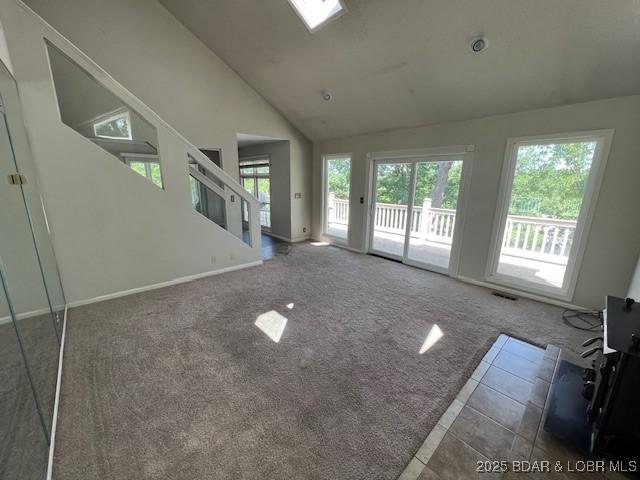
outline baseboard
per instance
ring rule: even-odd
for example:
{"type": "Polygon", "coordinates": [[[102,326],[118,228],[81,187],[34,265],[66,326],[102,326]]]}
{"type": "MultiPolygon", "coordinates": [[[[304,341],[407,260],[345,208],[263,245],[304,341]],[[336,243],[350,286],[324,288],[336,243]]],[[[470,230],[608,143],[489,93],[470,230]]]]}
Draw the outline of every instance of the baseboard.
{"type": "Polygon", "coordinates": [[[52,480],[53,470],[53,462],[55,446],[55,442],[60,395],[63,364],[64,349],[65,344],[68,308],[69,307],[65,306],[63,321],[63,328],[59,354],[59,363],[54,404],[53,417],[52,422],[50,442],[46,480],[52,480]]]}
{"type": "Polygon", "coordinates": [[[311,239],[310,235],[304,235],[306,236],[294,237],[290,240],[293,243],[297,243],[307,241],[311,239]]]}
{"type": "Polygon", "coordinates": [[[330,242],[330,245],[339,248],[347,250],[352,252],[357,253],[363,254],[364,252],[363,251],[350,246],[338,243],[330,242]]]}
{"type": "MultiPolygon", "coordinates": [[[[21,320],[46,314],[52,311],[47,307],[45,307],[40,309],[22,313],[16,315],[16,320],[21,320]]],[[[11,316],[0,317],[0,325],[3,324],[10,323],[12,319],[11,316]]],[[[57,311],[62,308],[62,305],[57,305],[59,306],[54,307],[56,312],[57,311]]]]}
{"type": "Polygon", "coordinates": [[[519,290],[501,286],[484,281],[477,280],[469,277],[459,275],[455,278],[465,283],[471,284],[493,290],[508,293],[517,296],[568,309],[575,310],[592,310],[587,308],[558,300],[530,293],[524,292],[519,290]]]}
{"type": "Polygon", "coordinates": [[[328,245],[343,249],[357,253],[363,254],[364,252],[361,250],[333,240],[329,238],[325,237],[325,239],[321,239],[313,238],[312,240],[315,242],[323,243],[327,243],[328,245]]]}
{"type": "Polygon", "coordinates": [[[211,276],[261,265],[263,264],[263,260],[259,260],[243,264],[227,267],[212,271],[205,272],[188,276],[176,278],[169,281],[144,286],[86,299],[70,302],[67,307],[72,308],[113,299],[139,293],[175,285],[211,276]]]}
{"type": "Polygon", "coordinates": [[[275,234],[271,232],[263,232],[267,235],[284,241],[290,243],[297,243],[309,240],[312,238],[309,235],[291,238],[275,234]]]}

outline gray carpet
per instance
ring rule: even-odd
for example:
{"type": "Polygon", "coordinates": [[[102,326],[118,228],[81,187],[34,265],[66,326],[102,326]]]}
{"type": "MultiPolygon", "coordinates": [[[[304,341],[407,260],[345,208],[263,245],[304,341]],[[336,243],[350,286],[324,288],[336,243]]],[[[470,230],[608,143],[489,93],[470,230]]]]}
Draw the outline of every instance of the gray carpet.
{"type": "Polygon", "coordinates": [[[550,342],[560,346],[574,346],[586,336],[563,325],[560,309],[527,300],[512,301],[492,296],[489,291],[386,260],[334,248],[303,244],[294,246],[288,255],[278,255],[266,265],[71,310],[68,326],[54,477],[60,480],[86,479],[333,479],[396,479],[499,333],[504,332],[543,346],[550,342]],[[289,319],[278,344],[253,324],[258,316],[273,310],[289,319]],[[437,324],[445,335],[423,355],[418,353],[433,324],[437,324]]]}
{"type": "MultiPolygon", "coordinates": [[[[24,364],[13,323],[0,324],[0,480],[41,480],[45,477],[49,449],[24,364]]],[[[53,413],[59,351],[51,316],[47,314],[20,320],[17,323],[25,353],[43,414],[49,430],[53,413]]]]}

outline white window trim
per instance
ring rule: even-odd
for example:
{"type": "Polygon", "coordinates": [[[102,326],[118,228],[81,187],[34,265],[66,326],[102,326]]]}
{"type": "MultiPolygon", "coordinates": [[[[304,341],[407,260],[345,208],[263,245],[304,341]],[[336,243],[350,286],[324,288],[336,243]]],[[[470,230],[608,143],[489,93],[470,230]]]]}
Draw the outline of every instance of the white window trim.
{"type": "Polygon", "coordinates": [[[306,19],[293,2],[292,0],[288,0],[292,9],[297,15],[308,30],[312,33],[316,32],[334,20],[347,13],[347,9],[345,4],[343,0],[337,0],[341,7],[341,10],[332,15],[328,17],[323,21],[314,27],[310,27],[306,19]]]}
{"type": "Polygon", "coordinates": [[[580,270],[607,162],[614,133],[614,129],[604,129],[555,134],[509,138],[507,142],[494,221],[490,253],[486,267],[485,278],[488,282],[535,294],[570,302],[575,292],[578,274],[580,270]],[[562,287],[547,286],[499,273],[497,271],[513,182],[519,146],[564,143],[597,141],[579,215],[562,287]]]}
{"type": "Polygon", "coordinates": [[[99,138],[105,138],[119,140],[125,139],[132,140],[132,129],[130,113],[128,110],[110,116],[104,119],[97,121],[93,122],[93,127],[94,135],[99,138]],[[97,134],[97,130],[100,126],[118,119],[123,118],[124,116],[127,120],[127,124],[129,127],[129,135],[126,137],[117,137],[97,134]]]}
{"type": "Polygon", "coordinates": [[[322,236],[339,245],[348,246],[350,242],[351,232],[351,223],[352,205],[351,205],[353,185],[353,155],[350,153],[345,153],[343,154],[337,154],[323,155],[322,158],[322,236]],[[327,220],[328,186],[327,166],[329,160],[345,159],[348,158],[350,162],[349,198],[349,210],[347,222],[347,237],[346,239],[332,235],[327,232],[327,220]]]}

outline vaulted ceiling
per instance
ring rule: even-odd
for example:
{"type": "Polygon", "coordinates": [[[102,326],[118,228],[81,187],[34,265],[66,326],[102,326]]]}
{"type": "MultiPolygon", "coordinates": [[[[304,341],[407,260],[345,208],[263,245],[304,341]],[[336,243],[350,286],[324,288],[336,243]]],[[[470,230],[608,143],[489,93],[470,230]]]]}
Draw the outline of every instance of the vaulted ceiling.
{"type": "Polygon", "coordinates": [[[323,139],[410,126],[432,124],[603,98],[640,93],[640,0],[345,0],[348,12],[313,34],[307,30],[286,0],[159,0],[162,4],[309,138],[323,139]],[[483,33],[490,41],[488,50],[474,55],[469,48],[469,40],[483,33]],[[323,89],[333,94],[330,103],[321,98],[323,89]]]}

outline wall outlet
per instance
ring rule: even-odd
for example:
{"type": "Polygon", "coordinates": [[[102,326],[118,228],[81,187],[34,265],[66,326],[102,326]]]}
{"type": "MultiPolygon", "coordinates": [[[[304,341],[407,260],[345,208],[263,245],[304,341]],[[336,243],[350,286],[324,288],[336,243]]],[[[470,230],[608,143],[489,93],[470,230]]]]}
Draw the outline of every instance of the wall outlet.
{"type": "Polygon", "coordinates": [[[306,233],[307,229],[306,227],[303,227],[302,231],[304,232],[302,233],[306,233]]]}
{"type": "Polygon", "coordinates": [[[229,255],[230,259],[231,260],[235,260],[235,254],[232,252],[231,251],[229,255]]]}
{"type": "Polygon", "coordinates": [[[211,256],[210,260],[211,262],[211,264],[215,264],[216,262],[216,258],[215,256],[211,256]]]}

